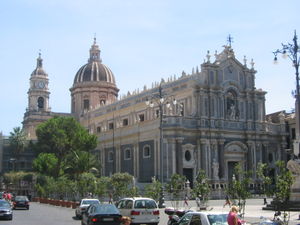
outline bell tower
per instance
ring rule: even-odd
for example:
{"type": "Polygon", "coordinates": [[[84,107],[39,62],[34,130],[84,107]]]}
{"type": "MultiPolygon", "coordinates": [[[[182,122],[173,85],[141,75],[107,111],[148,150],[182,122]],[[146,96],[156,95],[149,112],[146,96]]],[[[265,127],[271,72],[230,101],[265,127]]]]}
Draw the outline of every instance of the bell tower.
{"type": "Polygon", "coordinates": [[[41,57],[41,53],[39,53],[39,57],[37,59],[37,64],[36,68],[32,73],[30,79],[30,87],[28,91],[28,111],[42,112],[42,111],[46,112],[50,111],[49,104],[49,97],[50,93],[48,87],[48,75],[43,69],[43,60],[41,57]]]}
{"type": "Polygon", "coordinates": [[[51,118],[51,109],[49,106],[49,99],[50,93],[48,87],[49,80],[48,78],[48,74],[44,71],[43,66],[43,60],[41,57],[41,52],[37,59],[37,64],[35,70],[31,73],[30,80],[30,84],[28,92],[27,91],[28,97],[28,106],[24,115],[23,128],[27,135],[28,139],[36,139],[35,128],[36,130],[37,125],[51,118]]]}

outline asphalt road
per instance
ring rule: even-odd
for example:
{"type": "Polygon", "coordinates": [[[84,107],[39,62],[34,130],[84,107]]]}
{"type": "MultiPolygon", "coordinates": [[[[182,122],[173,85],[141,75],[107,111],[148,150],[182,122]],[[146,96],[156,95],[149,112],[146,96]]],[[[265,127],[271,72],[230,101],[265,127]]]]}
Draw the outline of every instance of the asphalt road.
{"type": "MultiPolygon", "coordinates": [[[[75,218],[75,211],[74,209],[31,202],[29,210],[13,210],[13,220],[11,221],[0,220],[0,225],[71,225],[80,225],[81,221],[75,218]]],[[[259,217],[261,216],[269,218],[272,218],[274,213],[273,211],[268,211],[262,210],[263,204],[263,199],[250,199],[247,200],[245,217],[246,221],[254,224],[258,224],[260,220],[259,217]]],[[[229,212],[229,206],[223,207],[224,200],[210,200],[208,209],[213,211],[224,212],[229,212]]],[[[299,212],[291,212],[289,224],[292,225],[300,224],[299,216],[299,212]]],[[[160,221],[159,225],[167,225],[168,216],[164,213],[164,209],[160,209],[160,221]]],[[[183,206],[183,201],[179,203],[178,207],[183,208],[187,208],[196,209],[196,205],[195,201],[190,200],[188,206],[183,206]]],[[[172,202],[166,202],[166,206],[172,206],[172,202]]]]}

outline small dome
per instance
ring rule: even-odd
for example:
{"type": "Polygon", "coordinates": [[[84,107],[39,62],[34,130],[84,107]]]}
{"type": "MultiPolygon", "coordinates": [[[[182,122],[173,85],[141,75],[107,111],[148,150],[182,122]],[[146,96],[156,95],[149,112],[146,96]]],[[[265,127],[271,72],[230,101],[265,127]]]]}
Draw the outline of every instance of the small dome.
{"type": "Polygon", "coordinates": [[[47,74],[42,67],[43,58],[42,60],[41,55],[41,53],[39,53],[39,57],[37,59],[37,64],[36,68],[31,74],[31,76],[38,75],[48,76],[47,75],[47,74]]]}
{"type": "Polygon", "coordinates": [[[90,49],[90,57],[87,64],[86,64],[79,69],[75,76],[74,81],[74,85],[78,83],[89,82],[98,82],[102,81],[110,83],[115,84],[115,78],[112,72],[108,67],[103,64],[102,65],[102,61],[100,57],[100,51],[99,47],[96,43],[96,38],[94,38],[94,42],[90,49]]]}
{"type": "Polygon", "coordinates": [[[80,68],[76,74],[75,78],[74,79],[74,84],[78,83],[87,82],[91,82],[104,81],[106,82],[115,84],[115,79],[113,74],[111,70],[106,66],[99,61],[91,61],[80,68]]]}

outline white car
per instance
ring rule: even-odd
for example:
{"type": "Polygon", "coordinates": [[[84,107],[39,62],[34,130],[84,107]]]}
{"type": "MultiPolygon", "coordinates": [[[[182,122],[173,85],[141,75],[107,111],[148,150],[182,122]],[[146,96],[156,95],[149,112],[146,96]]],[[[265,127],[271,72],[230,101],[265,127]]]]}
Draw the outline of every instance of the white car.
{"type": "Polygon", "coordinates": [[[210,212],[189,212],[184,215],[176,224],[177,225],[228,225],[227,220],[227,213],[221,213],[209,211],[210,212]]]}
{"type": "Polygon", "coordinates": [[[97,199],[82,199],[77,206],[75,210],[75,216],[78,218],[82,218],[82,214],[85,212],[89,205],[94,204],[100,204],[100,201],[97,199]]]}
{"type": "Polygon", "coordinates": [[[118,201],[117,206],[122,216],[126,216],[130,217],[132,221],[131,224],[149,224],[156,225],[159,223],[160,217],[159,209],[157,205],[156,201],[150,198],[139,197],[136,197],[132,198],[125,198],[118,201]]]}

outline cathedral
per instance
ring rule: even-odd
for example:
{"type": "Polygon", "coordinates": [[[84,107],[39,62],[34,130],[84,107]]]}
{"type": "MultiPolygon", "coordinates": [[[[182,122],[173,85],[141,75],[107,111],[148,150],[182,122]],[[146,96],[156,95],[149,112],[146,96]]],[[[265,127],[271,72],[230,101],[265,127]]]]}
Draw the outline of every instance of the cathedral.
{"type": "Polygon", "coordinates": [[[266,92],[255,87],[255,72],[253,59],[248,65],[245,57],[242,62],[236,59],[235,54],[231,45],[225,45],[223,51],[212,56],[208,52],[204,63],[194,68],[190,75],[184,72],[178,77],[174,76],[159,82],[154,82],[150,88],[146,87],[123,96],[118,96],[119,89],[116,84],[117,78],[109,68],[102,63],[99,47],[95,39],[89,51],[90,55],[87,63],[80,68],[76,74],[70,91],[71,97],[71,113],[54,113],[49,106],[50,91],[48,87],[49,79],[48,75],[43,68],[43,61],[40,54],[37,60],[37,65],[30,77],[30,85],[28,93],[28,107],[24,115],[23,126],[30,140],[36,139],[35,129],[38,124],[56,115],[61,116],[73,116],[91,133],[98,136],[98,144],[94,152],[102,165],[102,175],[107,176],[117,172],[127,172],[135,177],[137,183],[148,183],[155,177],[166,183],[174,173],[185,175],[192,186],[199,170],[204,170],[206,174],[214,193],[222,192],[233,177],[233,170],[236,163],[241,163],[244,169],[254,171],[251,187],[255,189],[258,182],[255,171],[259,162],[268,163],[271,167],[275,167],[275,160],[286,160],[286,137],[287,133],[284,118],[275,123],[266,120],[265,109],[265,98],[266,92]]]}

